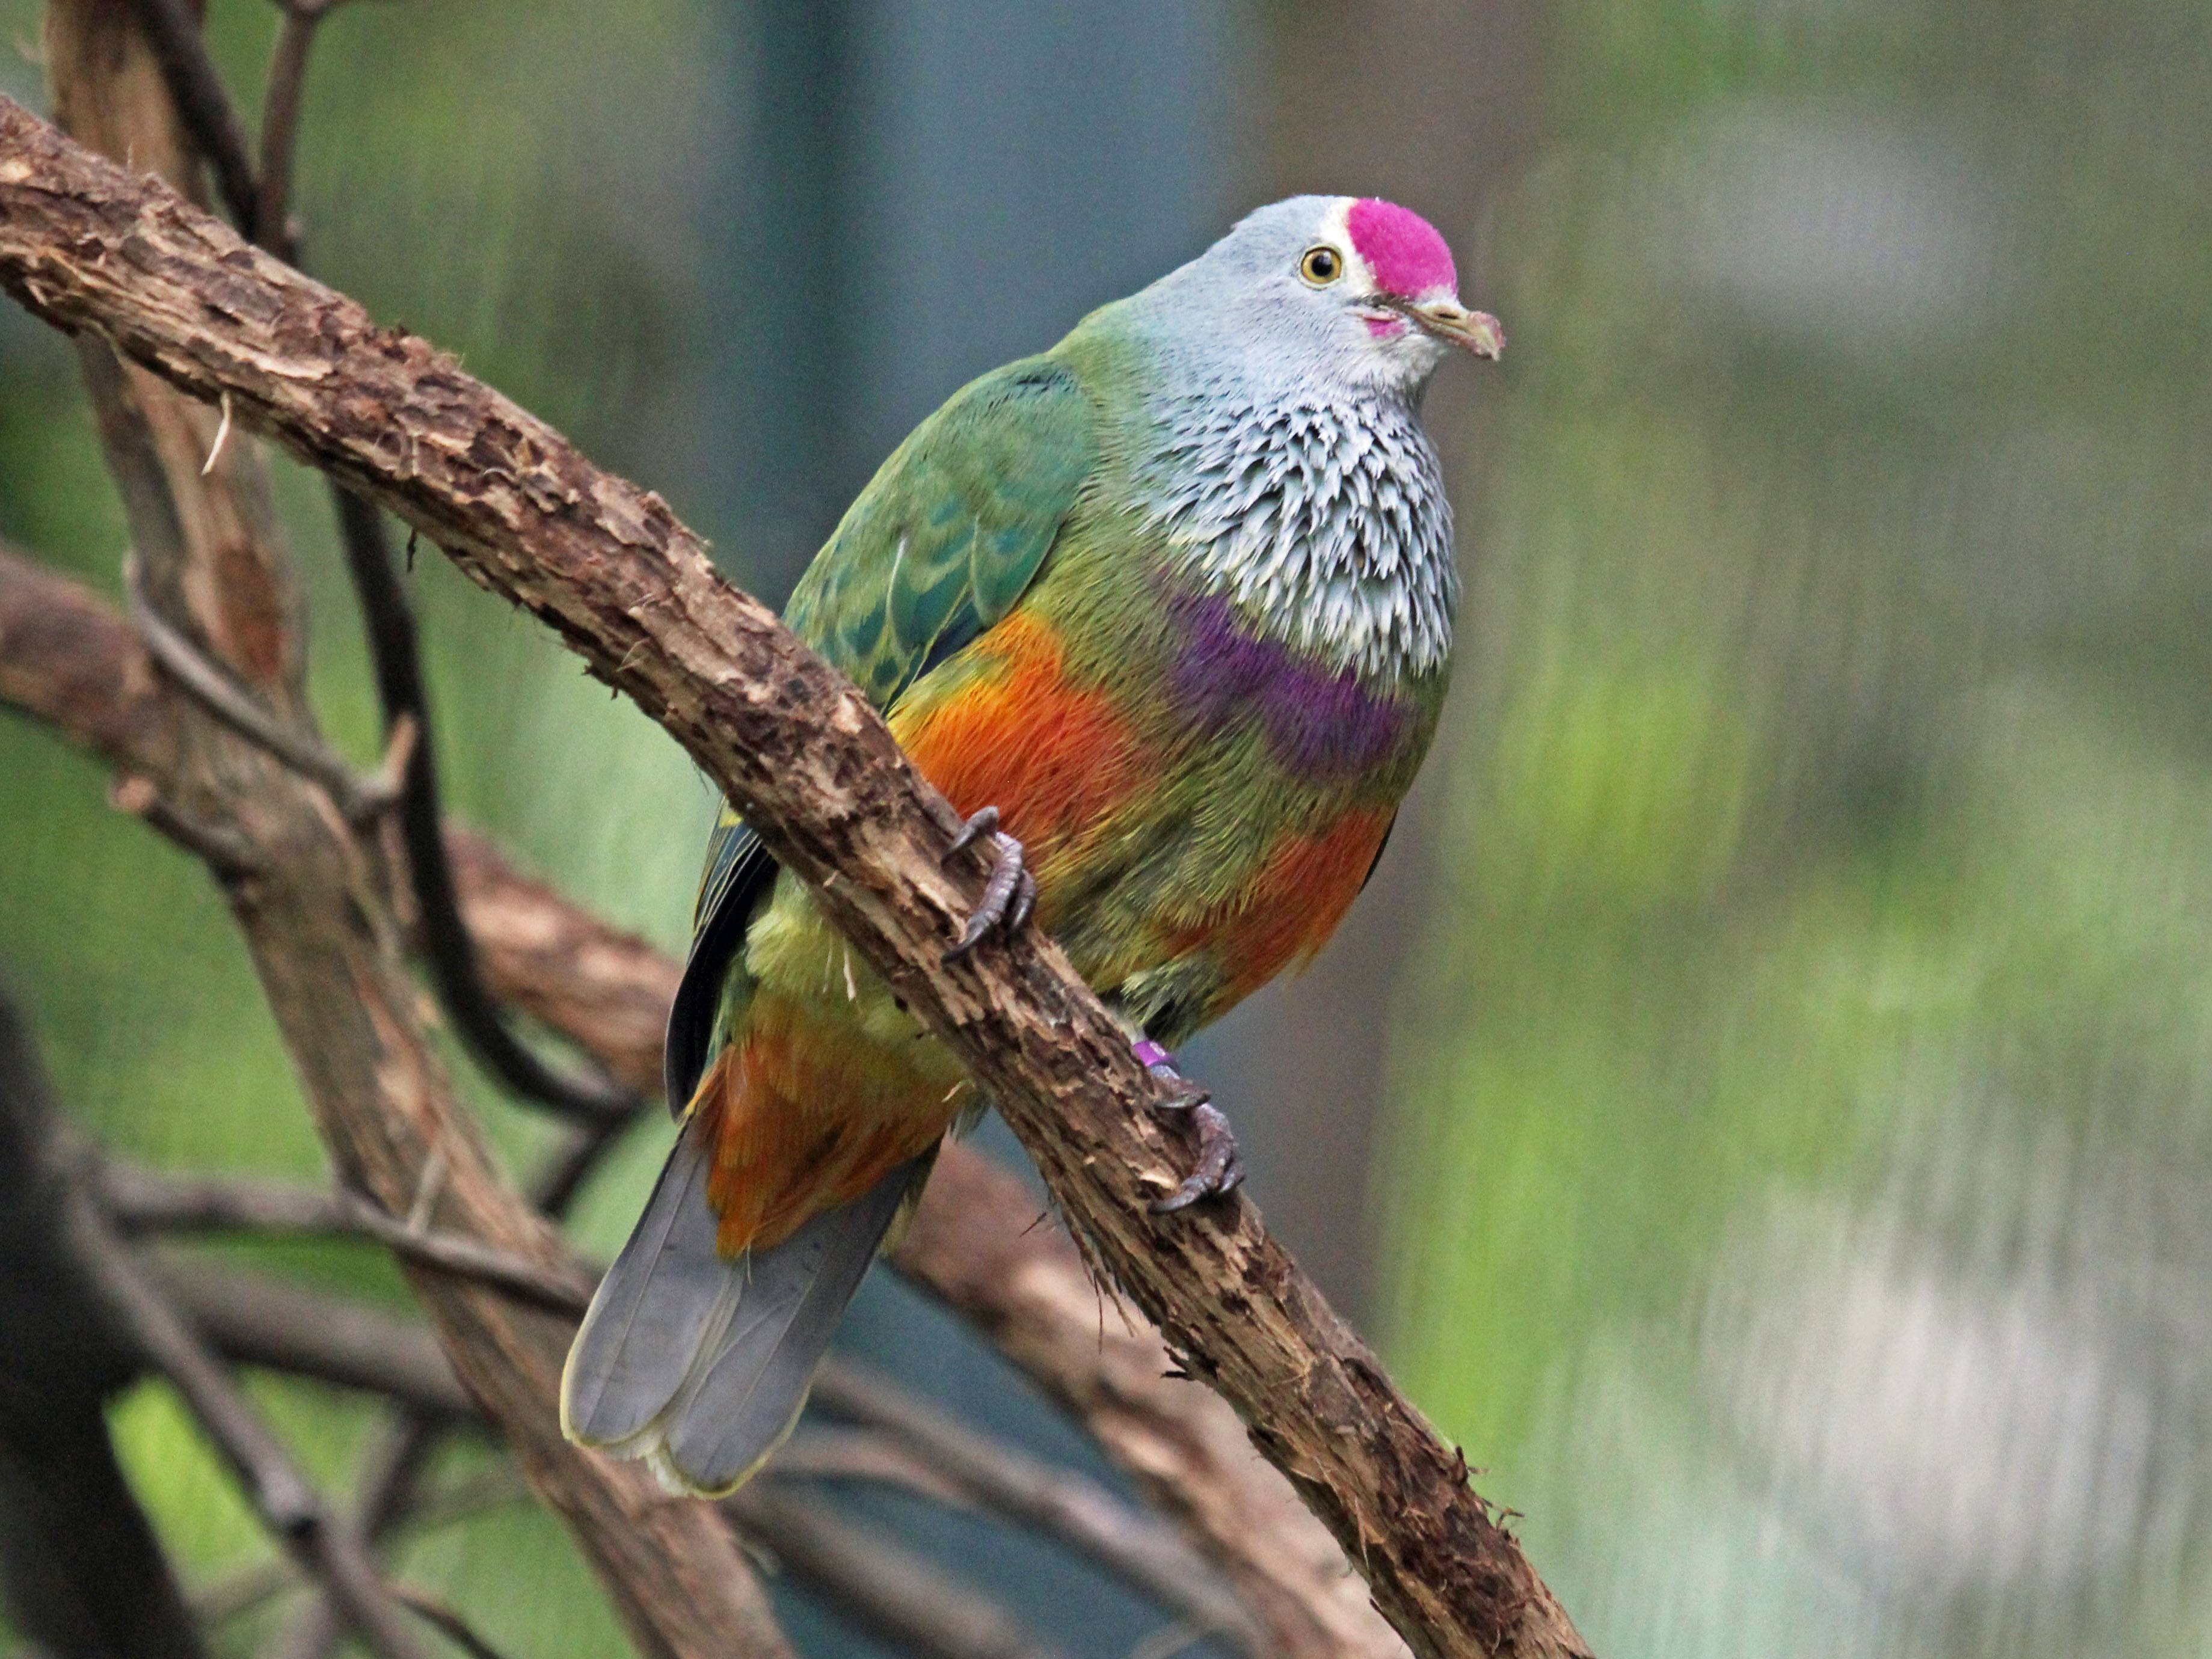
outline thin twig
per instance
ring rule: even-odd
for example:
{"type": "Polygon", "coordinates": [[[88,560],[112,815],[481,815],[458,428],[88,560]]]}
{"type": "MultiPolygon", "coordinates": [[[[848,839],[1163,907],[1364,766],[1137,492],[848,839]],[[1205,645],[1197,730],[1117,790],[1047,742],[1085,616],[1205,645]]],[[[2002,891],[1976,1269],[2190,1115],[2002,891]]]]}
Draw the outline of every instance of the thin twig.
{"type": "Polygon", "coordinates": [[[414,1507],[414,1492],[428,1472],[449,1419],[442,1414],[410,1409],[403,1413],[365,1458],[358,1482],[360,1531],[374,1543],[388,1536],[414,1507]]]}
{"type": "Polygon", "coordinates": [[[631,1120],[610,1118],[580,1125],[572,1129],[529,1185],[531,1201],[547,1217],[556,1219],[564,1217],[587,1180],[631,1126],[631,1120]]]}
{"type": "Polygon", "coordinates": [[[265,1367],[380,1395],[419,1410],[457,1419],[475,1416],[478,1409],[427,1326],[364,1303],[318,1293],[284,1279],[195,1260],[161,1258],[146,1265],[171,1301],[208,1345],[233,1364],[265,1367]]]}
{"type": "MultiPolygon", "coordinates": [[[[155,660],[197,703],[236,733],[267,751],[290,769],[321,786],[349,823],[362,823],[390,807],[395,797],[384,777],[362,777],[344,759],[315,737],[283,723],[158,613],[144,592],[137,556],[126,556],[123,567],[125,604],[132,623],[155,660]]],[[[394,746],[403,760],[413,744],[410,735],[394,746]]]]}
{"type": "Polygon", "coordinates": [[[226,825],[204,821],[164,800],[154,782],[140,775],[119,775],[110,787],[110,802],[116,809],[138,817],[204,862],[218,879],[228,887],[261,872],[266,865],[256,848],[226,825]]]}
{"type": "MultiPolygon", "coordinates": [[[[507,1463],[441,1490],[413,1504],[403,1518],[411,1534],[419,1537],[441,1528],[475,1517],[491,1510],[532,1500],[532,1493],[507,1463]]],[[[211,1584],[190,1598],[193,1614],[204,1625],[217,1626],[251,1613],[274,1597],[301,1585],[301,1577],[288,1558],[279,1557],[241,1570],[211,1584]]]]}
{"type": "Polygon", "coordinates": [[[297,240],[290,225],[290,201],[301,108],[310,51],[324,12],[319,7],[287,5],[267,75],[260,133],[259,179],[252,234],[255,241],[289,263],[298,264],[297,240]]]}
{"type": "Polygon", "coordinates": [[[388,731],[410,720],[418,735],[404,777],[398,816],[417,919],[416,930],[434,988],[456,1034],[483,1068],[514,1094],[580,1121],[626,1123],[641,1109],[638,1097],[602,1074],[570,1079],[554,1071],[514,1036],[484,983],[476,945],[462,916],[447,849],[428,696],[412,611],[396,570],[381,515],[374,505],[332,483],[346,562],[365,623],[388,731]]]}
{"type": "Polygon", "coordinates": [[[259,179],[251,235],[258,244],[297,267],[301,264],[299,239],[291,220],[290,209],[301,114],[308,61],[319,24],[343,0],[278,0],[284,16],[266,76],[260,134],[259,179]]]}
{"type": "Polygon", "coordinates": [[[775,1452],[764,1474],[781,1481],[848,1481],[892,1487],[948,1508],[973,1512],[977,1509],[969,1493],[898,1437],[874,1428],[804,1426],[775,1452]]]}
{"type": "Polygon", "coordinates": [[[769,1553],[791,1575],[866,1627],[922,1659],[1054,1659],[1054,1652],[996,1602],[874,1529],[845,1520],[826,1505],[781,1489],[754,1483],[722,1501],[722,1508],[752,1541],[769,1553]]]}
{"type": "Polygon", "coordinates": [[[488,985],[498,1000],[527,1011],[532,1018],[590,1054],[632,1091],[655,1100],[663,1095],[663,1036],[682,967],[635,934],[620,929],[565,899],[550,884],[520,873],[486,836],[449,824],[446,836],[468,926],[479,947],[488,985]]]}
{"type": "Polygon", "coordinates": [[[359,1540],[331,1516],[213,1354],[210,1353],[137,1265],[86,1194],[72,1192],[65,1204],[69,1239],[122,1327],[128,1331],[149,1363],[167,1377],[233,1468],[254,1510],[303,1571],[318,1582],[381,1659],[422,1659],[422,1650],[399,1620],[359,1540]]]}
{"type": "Polygon", "coordinates": [[[193,1614],[204,1626],[216,1626],[246,1614],[301,1583],[299,1574],[289,1558],[279,1556],[238,1571],[194,1594],[190,1600],[193,1614]]]}
{"type": "Polygon", "coordinates": [[[888,1431],[909,1444],[939,1478],[948,1479],[975,1504],[1055,1538],[1147,1595],[1203,1632],[1226,1633],[1246,1652],[1259,1654],[1265,1644],[1251,1617],[1213,1571],[1170,1529],[1133,1509],[1098,1484],[1069,1469],[1052,1465],[973,1429],[879,1375],[849,1362],[834,1359],[818,1374],[813,1398],[823,1408],[888,1431]]]}
{"type": "Polygon", "coordinates": [[[198,20],[179,0],[132,0],[161,68],[171,94],[197,148],[213,167],[221,194],[234,222],[248,234],[255,222],[258,190],[244,130],[207,48],[198,20]]]}
{"type": "Polygon", "coordinates": [[[493,1285],[554,1311],[579,1315],[589,1304],[592,1283],[495,1249],[473,1237],[414,1229],[357,1195],[342,1191],[328,1194],[237,1179],[167,1177],[112,1164],[102,1169],[98,1178],[98,1194],[119,1225],[131,1231],[182,1231],[234,1229],[362,1237],[381,1243],[410,1261],[493,1285]]]}
{"type": "MultiPolygon", "coordinates": [[[[390,1537],[414,1508],[417,1488],[453,1419],[448,1414],[404,1404],[392,1414],[379,1438],[362,1459],[356,1480],[354,1526],[372,1547],[390,1537]]],[[[344,1635],[343,1621],[327,1598],[318,1596],[305,1609],[271,1652],[270,1659],[325,1659],[337,1650],[344,1635]]]]}
{"type": "Polygon", "coordinates": [[[499,1651],[476,1632],[459,1612],[447,1603],[424,1591],[402,1583],[392,1586],[393,1597],[451,1640],[473,1659],[504,1659],[499,1651]]]}

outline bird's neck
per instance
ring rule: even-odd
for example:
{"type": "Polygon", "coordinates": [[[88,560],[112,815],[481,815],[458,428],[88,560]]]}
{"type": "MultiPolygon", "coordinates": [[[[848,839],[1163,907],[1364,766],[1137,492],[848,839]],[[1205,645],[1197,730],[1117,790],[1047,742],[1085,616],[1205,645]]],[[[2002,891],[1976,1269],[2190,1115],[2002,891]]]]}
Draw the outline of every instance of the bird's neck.
{"type": "Polygon", "coordinates": [[[1436,454],[1408,398],[1332,396],[1233,384],[1158,397],[1146,409],[1146,435],[1132,447],[1139,500],[1166,537],[1174,568],[1198,589],[1228,599],[1247,628],[1364,680],[1387,682],[1440,672],[1447,662],[1458,583],[1452,556],[1452,520],[1436,454]]]}

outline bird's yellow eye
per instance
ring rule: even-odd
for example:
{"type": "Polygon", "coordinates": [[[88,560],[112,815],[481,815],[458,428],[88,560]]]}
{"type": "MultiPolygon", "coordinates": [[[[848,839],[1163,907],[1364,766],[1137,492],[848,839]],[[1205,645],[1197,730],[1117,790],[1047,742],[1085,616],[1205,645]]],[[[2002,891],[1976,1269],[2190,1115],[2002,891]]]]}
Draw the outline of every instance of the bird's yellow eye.
{"type": "Polygon", "coordinates": [[[1303,279],[1315,286],[1323,286],[1334,282],[1342,274],[1344,264],[1343,258],[1334,247],[1323,245],[1309,249],[1303,257],[1299,269],[1303,279]]]}

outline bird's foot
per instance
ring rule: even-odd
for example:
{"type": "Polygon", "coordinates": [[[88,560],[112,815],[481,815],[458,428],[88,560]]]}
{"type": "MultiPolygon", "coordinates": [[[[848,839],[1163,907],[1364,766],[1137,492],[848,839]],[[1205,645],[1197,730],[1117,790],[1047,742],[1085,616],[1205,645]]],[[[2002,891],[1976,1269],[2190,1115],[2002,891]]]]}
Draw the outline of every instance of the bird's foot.
{"type": "Polygon", "coordinates": [[[1134,1044],[1134,1052],[1152,1077],[1172,1092],[1152,1103],[1154,1112],[1180,1115],[1195,1137],[1198,1152],[1192,1173],[1171,1194],[1150,1204],[1152,1214],[1177,1212],[1204,1198],[1224,1196],[1240,1186],[1244,1176],[1236,1138],[1225,1115],[1212,1103],[1209,1091],[1180,1074],[1165,1048],[1147,1040],[1134,1044]]]}
{"type": "Polygon", "coordinates": [[[945,855],[947,861],[987,836],[993,840],[993,867],[981,896],[959,941],[944,953],[947,963],[963,957],[995,927],[1012,933],[1030,921],[1036,899],[1036,880],[1026,869],[1022,842],[999,830],[1000,812],[996,805],[987,805],[969,817],[945,855]]]}

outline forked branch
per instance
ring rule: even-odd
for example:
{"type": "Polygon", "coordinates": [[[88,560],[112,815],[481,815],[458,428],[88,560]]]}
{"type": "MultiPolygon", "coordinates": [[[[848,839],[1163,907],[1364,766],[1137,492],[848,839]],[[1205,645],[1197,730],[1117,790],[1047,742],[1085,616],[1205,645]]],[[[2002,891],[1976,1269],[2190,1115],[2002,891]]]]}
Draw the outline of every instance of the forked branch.
{"type": "MultiPolygon", "coordinates": [[[[424,1228],[555,1267],[562,1261],[556,1238],[502,1179],[423,1036],[377,858],[314,784],[182,699],[154,721],[117,795],[212,861],[341,1179],[391,1215],[417,1215],[424,1228]],[[441,1172],[430,1204],[416,1203],[433,1166],[441,1172]]],[[[581,1455],[561,1439],[550,1402],[571,1326],[471,1277],[410,1266],[417,1291],[477,1401],[499,1423],[539,1495],[568,1522],[642,1651],[667,1655],[790,1654],[726,1528],[697,1507],[667,1505],[643,1473],[581,1455]]],[[[298,600],[254,447],[207,411],[90,339],[80,350],[110,463],[122,488],[151,606],[273,711],[310,732],[298,600]]],[[[53,0],[48,13],[48,62],[59,110],[112,152],[190,185],[199,172],[126,0],[53,0]]],[[[139,669],[132,690],[142,701],[160,678],[139,669]]],[[[0,139],[0,172],[9,172],[18,151],[0,139]]]]}

